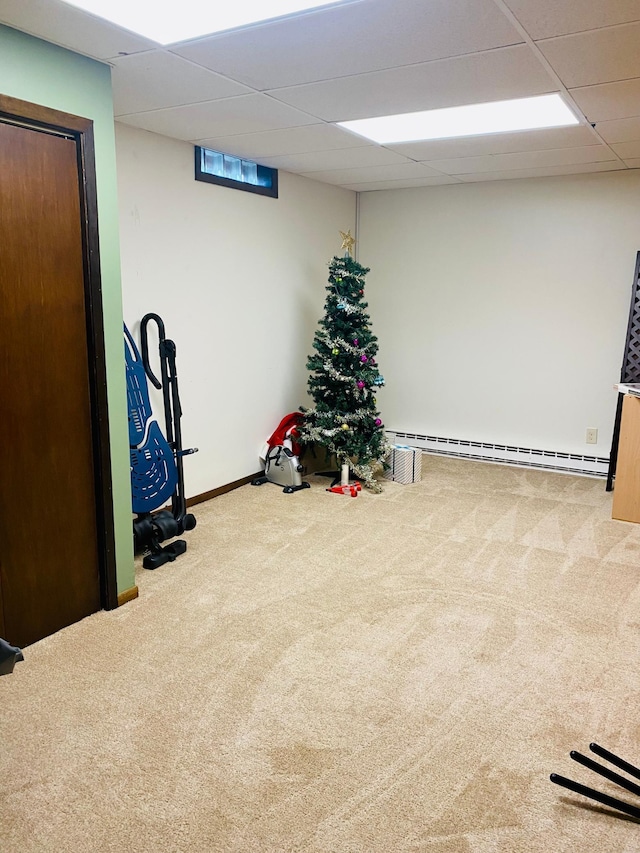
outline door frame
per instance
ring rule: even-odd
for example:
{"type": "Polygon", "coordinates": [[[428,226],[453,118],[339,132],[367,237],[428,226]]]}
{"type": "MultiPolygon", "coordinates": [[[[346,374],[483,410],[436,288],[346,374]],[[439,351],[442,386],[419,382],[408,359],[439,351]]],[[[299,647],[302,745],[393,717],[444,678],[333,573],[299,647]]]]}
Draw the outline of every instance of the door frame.
{"type": "Polygon", "coordinates": [[[116,563],[115,532],[108,409],[107,383],[100,261],[93,121],[88,119],[0,94],[0,122],[14,124],[36,131],[61,134],[75,140],[81,217],[84,287],[94,476],[95,489],[98,565],[100,585],[100,602],[103,609],[109,610],[118,607],[116,563]]]}

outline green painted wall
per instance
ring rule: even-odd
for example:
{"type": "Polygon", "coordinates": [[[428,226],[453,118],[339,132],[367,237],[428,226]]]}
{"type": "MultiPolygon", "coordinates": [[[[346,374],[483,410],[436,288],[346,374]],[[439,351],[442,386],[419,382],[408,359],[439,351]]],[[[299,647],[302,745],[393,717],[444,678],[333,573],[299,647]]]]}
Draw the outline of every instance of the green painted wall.
{"type": "Polygon", "coordinates": [[[115,150],[110,68],[103,64],[0,25],[0,93],[44,106],[91,119],[94,123],[100,249],[112,462],[118,591],[122,592],[134,585],[129,468],[129,451],[122,328],[122,310],[115,150]]]}

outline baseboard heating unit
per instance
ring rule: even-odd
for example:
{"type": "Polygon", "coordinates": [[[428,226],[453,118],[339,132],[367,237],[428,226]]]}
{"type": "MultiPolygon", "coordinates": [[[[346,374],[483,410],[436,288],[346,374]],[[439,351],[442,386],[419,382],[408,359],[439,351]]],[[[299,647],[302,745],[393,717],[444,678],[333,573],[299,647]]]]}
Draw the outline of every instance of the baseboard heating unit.
{"type": "Polygon", "coordinates": [[[393,430],[385,430],[389,441],[394,444],[402,444],[422,449],[426,453],[497,463],[591,476],[607,477],[609,458],[527,448],[522,447],[425,435],[393,430]]]}

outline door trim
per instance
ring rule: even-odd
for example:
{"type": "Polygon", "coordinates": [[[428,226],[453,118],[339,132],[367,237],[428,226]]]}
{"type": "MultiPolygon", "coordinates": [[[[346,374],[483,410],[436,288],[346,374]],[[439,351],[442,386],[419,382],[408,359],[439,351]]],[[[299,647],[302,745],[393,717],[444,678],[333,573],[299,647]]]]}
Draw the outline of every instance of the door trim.
{"type": "Polygon", "coordinates": [[[99,243],[93,124],[91,120],[0,94],[0,120],[45,132],[61,133],[74,139],[76,146],[81,215],[85,305],[92,432],[100,588],[100,605],[107,610],[118,607],[116,564],[115,532],[108,409],[107,382],[99,243]]]}

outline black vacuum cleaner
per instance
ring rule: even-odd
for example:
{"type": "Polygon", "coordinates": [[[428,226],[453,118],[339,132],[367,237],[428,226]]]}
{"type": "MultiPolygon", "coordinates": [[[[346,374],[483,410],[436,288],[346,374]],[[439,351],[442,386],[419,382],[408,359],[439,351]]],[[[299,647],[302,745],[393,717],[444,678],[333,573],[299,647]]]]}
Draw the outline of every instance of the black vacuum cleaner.
{"type": "Polygon", "coordinates": [[[128,400],[132,495],[132,508],[136,516],[133,522],[134,546],[136,553],[144,553],[143,566],[148,569],[154,569],[175,559],[186,551],[187,545],[184,540],[177,539],[164,546],[159,543],[181,535],[197,526],[195,516],[186,512],[186,500],[184,492],[183,457],[197,452],[197,448],[183,450],[180,424],[182,413],[179,397],[176,368],[176,347],[173,341],[166,338],[164,323],[157,314],[149,313],[143,317],[140,326],[142,357],[126,325],[124,326],[127,394],[128,400]],[[156,324],[158,332],[161,380],[157,379],[151,368],[149,358],[148,324],[152,321],[156,324]],[[162,389],[165,419],[165,435],[153,415],[147,383],[147,378],[158,390],[162,389]],[[170,499],[171,509],[161,509],[170,499]]]}

